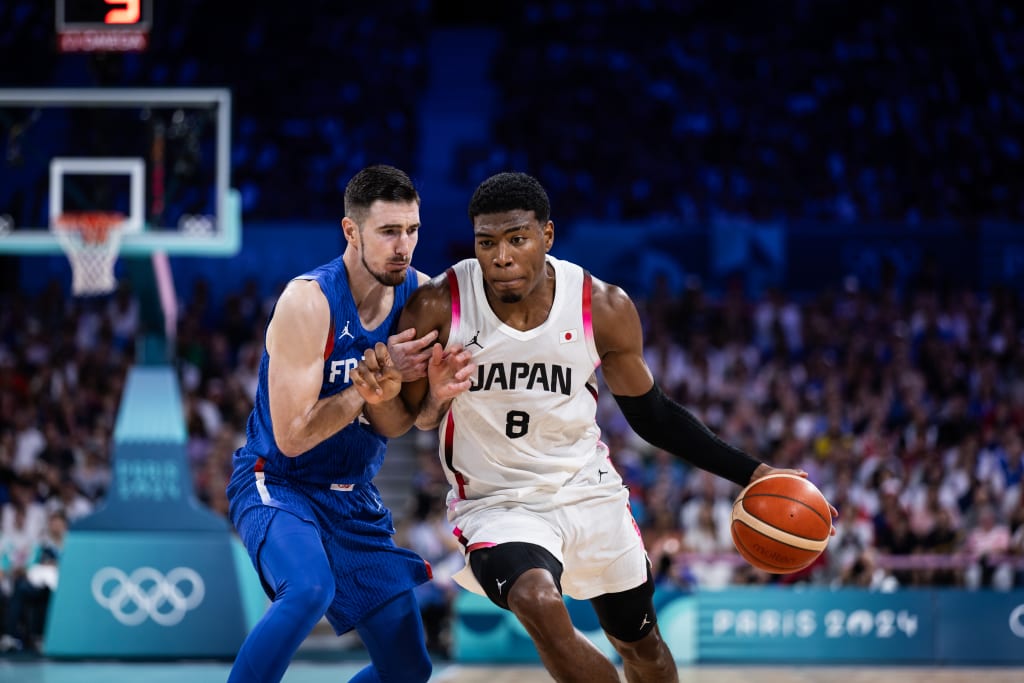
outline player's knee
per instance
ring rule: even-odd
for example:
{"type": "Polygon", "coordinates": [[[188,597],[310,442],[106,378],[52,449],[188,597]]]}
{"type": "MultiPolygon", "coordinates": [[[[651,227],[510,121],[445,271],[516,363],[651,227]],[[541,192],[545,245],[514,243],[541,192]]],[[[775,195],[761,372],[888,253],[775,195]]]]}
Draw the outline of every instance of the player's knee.
{"type": "Polygon", "coordinates": [[[593,599],[591,603],[604,631],[618,642],[626,644],[643,642],[655,628],[656,619],[653,601],[654,581],[649,567],[647,581],[636,587],[623,592],[603,595],[593,599]]]}
{"type": "Polygon", "coordinates": [[[293,577],[279,594],[279,599],[286,601],[305,614],[315,615],[319,618],[325,613],[332,603],[335,593],[335,584],[330,572],[310,572],[293,577]]]}
{"type": "Polygon", "coordinates": [[[535,569],[526,572],[518,578],[509,593],[508,607],[528,628],[531,624],[538,626],[549,623],[552,612],[566,609],[561,593],[548,571],[541,569],[535,569]]]}
{"type": "Polygon", "coordinates": [[[649,662],[656,661],[667,651],[667,647],[661,637],[658,629],[653,628],[638,640],[626,642],[613,637],[609,639],[624,661],[631,662],[649,662]]]}

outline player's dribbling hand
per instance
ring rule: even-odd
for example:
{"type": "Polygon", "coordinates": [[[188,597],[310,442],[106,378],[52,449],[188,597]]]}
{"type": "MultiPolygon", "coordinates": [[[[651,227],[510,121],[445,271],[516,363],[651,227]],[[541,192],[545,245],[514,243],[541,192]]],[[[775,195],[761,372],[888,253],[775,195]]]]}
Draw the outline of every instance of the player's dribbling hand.
{"type": "Polygon", "coordinates": [[[471,377],[476,371],[476,365],[472,359],[472,354],[460,344],[454,344],[446,353],[442,348],[441,344],[434,344],[431,350],[431,356],[427,368],[431,396],[436,402],[441,403],[449,400],[469,389],[471,385],[471,377]]]}
{"type": "MultiPolygon", "coordinates": [[[[774,468],[762,462],[755,470],[748,483],[752,483],[757,480],[765,476],[772,474],[788,474],[804,478],[808,478],[808,474],[806,471],[799,469],[774,468]]],[[[829,506],[833,519],[838,518],[839,512],[830,502],[829,506]]],[[[836,535],[835,525],[833,521],[831,532],[832,537],[836,535]]]]}
{"type": "Polygon", "coordinates": [[[388,347],[382,342],[378,342],[374,347],[365,351],[362,359],[356,367],[351,372],[351,380],[358,393],[369,404],[377,404],[391,399],[398,395],[403,381],[401,373],[395,366],[388,351],[388,347]]]}
{"type": "Polygon", "coordinates": [[[416,331],[413,327],[388,337],[387,348],[395,368],[399,371],[404,382],[409,382],[425,377],[427,373],[427,364],[431,357],[431,345],[439,334],[435,329],[416,339],[416,331]]]}

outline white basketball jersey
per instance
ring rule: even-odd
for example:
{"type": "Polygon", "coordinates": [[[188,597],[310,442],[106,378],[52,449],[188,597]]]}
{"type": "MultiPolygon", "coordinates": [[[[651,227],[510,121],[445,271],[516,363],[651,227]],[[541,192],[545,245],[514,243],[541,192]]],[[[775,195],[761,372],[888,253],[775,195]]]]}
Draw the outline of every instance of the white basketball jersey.
{"type": "Polygon", "coordinates": [[[597,390],[595,371],[600,362],[594,342],[590,308],[592,278],[579,266],[547,256],[547,261],[555,270],[555,291],[553,304],[545,322],[530,331],[520,331],[502,323],[487,303],[481,269],[475,258],[461,261],[447,271],[452,298],[452,319],[448,345],[460,343],[471,352],[478,369],[471,389],[455,398],[440,426],[440,454],[451,488],[449,503],[482,498],[543,501],[567,485],[590,463],[608,458],[607,447],[599,440],[600,432],[596,422],[597,390]]]}

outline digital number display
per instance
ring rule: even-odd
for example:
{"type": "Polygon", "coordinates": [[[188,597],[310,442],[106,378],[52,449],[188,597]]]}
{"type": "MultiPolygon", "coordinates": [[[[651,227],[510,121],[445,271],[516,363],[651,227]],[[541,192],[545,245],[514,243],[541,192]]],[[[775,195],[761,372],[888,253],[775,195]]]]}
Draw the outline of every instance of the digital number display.
{"type": "Polygon", "coordinates": [[[116,30],[121,27],[129,29],[148,28],[151,18],[151,0],[57,0],[57,23],[59,29],[99,28],[116,30]]]}

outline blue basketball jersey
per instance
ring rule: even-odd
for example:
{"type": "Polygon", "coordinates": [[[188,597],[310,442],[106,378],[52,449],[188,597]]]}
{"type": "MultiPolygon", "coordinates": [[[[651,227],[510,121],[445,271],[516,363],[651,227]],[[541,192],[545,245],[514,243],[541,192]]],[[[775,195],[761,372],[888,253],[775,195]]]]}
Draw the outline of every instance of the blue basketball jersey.
{"type": "MultiPolygon", "coordinates": [[[[371,481],[382,466],[387,440],[375,432],[361,417],[300,456],[290,458],[281,453],[274,440],[268,393],[268,374],[269,356],[265,350],[260,364],[255,405],[247,424],[247,440],[242,457],[249,456],[254,465],[257,458],[264,458],[263,470],[267,477],[283,476],[291,481],[319,484],[357,484],[371,481]]],[[[348,285],[347,274],[342,258],[338,258],[295,279],[316,280],[330,305],[331,333],[326,347],[322,387],[319,396],[322,400],[351,386],[350,373],[362,359],[364,351],[378,342],[386,342],[396,325],[400,310],[417,285],[416,271],[410,267],[404,282],[394,289],[394,304],[387,318],[374,330],[364,330],[348,285]]]]}

